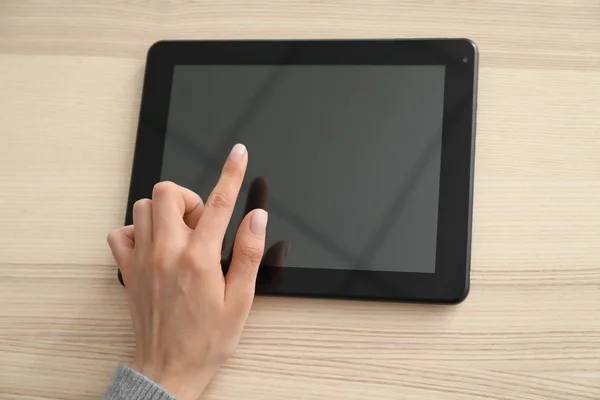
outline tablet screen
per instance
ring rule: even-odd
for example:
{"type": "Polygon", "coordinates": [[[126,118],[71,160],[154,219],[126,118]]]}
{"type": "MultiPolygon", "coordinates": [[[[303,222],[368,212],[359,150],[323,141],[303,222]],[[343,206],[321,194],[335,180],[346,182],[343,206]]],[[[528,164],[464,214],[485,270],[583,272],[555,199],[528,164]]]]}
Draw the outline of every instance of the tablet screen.
{"type": "Polygon", "coordinates": [[[440,65],[182,65],[174,68],[161,175],[161,180],[170,180],[194,190],[205,199],[216,183],[224,161],[235,142],[245,144],[249,152],[249,163],[245,181],[226,239],[226,248],[231,245],[235,232],[244,212],[244,204],[253,180],[257,178],[268,181],[269,189],[268,207],[269,215],[267,247],[283,240],[290,245],[283,267],[295,267],[430,273],[435,273],[444,96],[445,67],[440,65]]]}

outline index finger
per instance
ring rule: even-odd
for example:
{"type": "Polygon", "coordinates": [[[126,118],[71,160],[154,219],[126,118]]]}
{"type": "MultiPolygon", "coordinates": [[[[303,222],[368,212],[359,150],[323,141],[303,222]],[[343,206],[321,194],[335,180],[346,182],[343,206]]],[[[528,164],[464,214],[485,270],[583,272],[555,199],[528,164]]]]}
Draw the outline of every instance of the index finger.
{"type": "Polygon", "coordinates": [[[241,144],[236,144],[231,151],[224,165],[220,178],[212,192],[207,199],[203,214],[195,230],[195,235],[201,242],[209,242],[218,247],[219,252],[242,184],[246,169],[248,160],[246,147],[241,144]]]}

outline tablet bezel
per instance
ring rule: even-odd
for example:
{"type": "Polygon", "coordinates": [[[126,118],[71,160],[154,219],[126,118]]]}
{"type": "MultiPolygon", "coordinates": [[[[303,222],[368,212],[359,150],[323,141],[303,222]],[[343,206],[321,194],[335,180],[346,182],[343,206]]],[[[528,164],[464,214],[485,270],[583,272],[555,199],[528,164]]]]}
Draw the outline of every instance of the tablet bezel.
{"type": "Polygon", "coordinates": [[[263,266],[259,273],[257,288],[258,294],[434,302],[458,303],[467,296],[469,289],[472,200],[475,134],[477,66],[478,53],[475,44],[467,39],[417,39],[413,40],[317,40],[211,41],[160,41],[151,46],[148,53],[125,223],[131,225],[133,204],[139,199],[151,197],[153,186],[160,180],[164,145],[174,67],[178,65],[267,65],[278,64],[301,65],[445,65],[445,81],[439,207],[435,273],[418,273],[337,269],[263,266]]]}

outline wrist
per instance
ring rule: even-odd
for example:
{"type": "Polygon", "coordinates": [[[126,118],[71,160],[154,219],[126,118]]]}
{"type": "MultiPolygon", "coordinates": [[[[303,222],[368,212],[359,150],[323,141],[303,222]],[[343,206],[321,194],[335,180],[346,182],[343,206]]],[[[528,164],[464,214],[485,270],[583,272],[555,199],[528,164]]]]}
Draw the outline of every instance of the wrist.
{"type": "Polygon", "coordinates": [[[207,368],[200,371],[191,372],[190,370],[184,370],[170,371],[167,369],[158,369],[150,365],[134,366],[134,368],[160,386],[171,395],[178,400],[198,400],[204,392],[206,388],[216,373],[216,372],[207,368]]]}
{"type": "Polygon", "coordinates": [[[210,376],[203,374],[191,378],[168,376],[160,378],[156,382],[172,395],[179,400],[199,400],[206,388],[212,379],[212,375],[210,376]]]}

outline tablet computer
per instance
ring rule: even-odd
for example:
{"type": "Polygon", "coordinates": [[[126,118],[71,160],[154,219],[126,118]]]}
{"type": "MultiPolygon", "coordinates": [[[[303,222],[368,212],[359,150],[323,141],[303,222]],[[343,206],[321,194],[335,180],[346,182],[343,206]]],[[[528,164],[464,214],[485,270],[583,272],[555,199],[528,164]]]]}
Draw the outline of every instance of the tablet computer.
{"type": "Polygon", "coordinates": [[[258,294],[458,303],[467,296],[469,285],[472,195],[478,54],[474,43],[465,39],[436,39],[432,40],[295,40],[233,41],[162,41],[153,45],[148,52],[136,145],[125,224],[132,224],[132,205],[140,198],[151,197],[153,186],[160,181],[171,180],[206,197],[215,185],[224,160],[234,143],[245,143],[249,152],[249,166],[223,249],[223,268],[227,270],[229,250],[237,227],[247,209],[266,207],[270,213],[266,253],[257,279],[258,294]]]}

